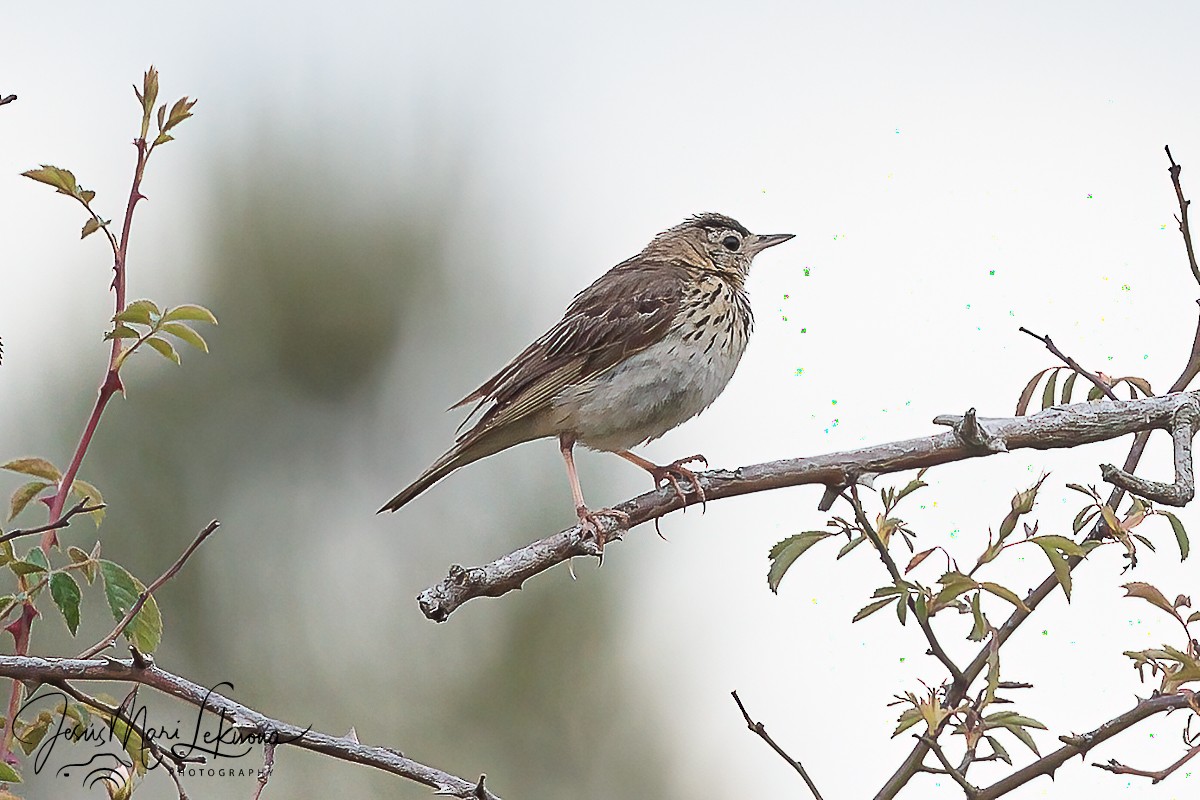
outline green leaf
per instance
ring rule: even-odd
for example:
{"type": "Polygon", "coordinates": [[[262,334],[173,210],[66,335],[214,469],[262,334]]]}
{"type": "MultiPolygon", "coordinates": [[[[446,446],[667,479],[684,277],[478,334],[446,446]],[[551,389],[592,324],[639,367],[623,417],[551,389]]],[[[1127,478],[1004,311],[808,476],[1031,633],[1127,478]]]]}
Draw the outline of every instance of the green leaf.
{"type": "Polygon", "coordinates": [[[974,622],[973,627],[967,638],[971,641],[977,642],[982,641],[986,638],[989,626],[985,616],[982,611],[980,602],[981,596],[981,592],[976,592],[973,596],[970,604],[974,622]]]}
{"type": "Polygon", "coordinates": [[[152,323],[152,319],[160,317],[160,311],[156,304],[149,300],[139,299],[127,304],[125,308],[112,319],[117,321],[148,325],[152,323]]]}
{"type": "MultiPolygon", "coordinates": [[[[146,587],[116,562],[101,559],[99,563],[107,600],[115,620],[120,621],[137,600],[146,587]]],[[[163,628],[161,615],[155,599],[151,595],[124,631],[124,636],[144,653],[154,652],[161,640],[163,628]]]]}
{"type": "Polygon", "coordinates": [[[1128,376],[1121,379],[1127,383],[1132,387],[1139,389],[1145,397],[1152,397],[1154,394],[1148,381],[1142,378],[1134,376],[1128,376]]]}
{"type": "Polygon", "coordinates": [[[81,235],[81,239],[85,238],[100,229],[100,225],[95,216],[87,219],[82,228],[81,235]]]}
{"type": "Polygon", "coordinates": [[[850,540],[838,550],[836,557],[839,560],[858,546],[865,540],[865,536],[860,535],[850,540]]]}
{"type": "Polygon", "coordinates": [[[857,622],[869,616],[879,610],[896,601],[896,597],[888,597],[881,600],[877,600],[870,603],[858,611],[853,617],[852,622],[857,622]]]}
{"type": "Polygon", "coordinates": [[[88,554],[80,548],[75,546],[70,546],[68,549],[68,555],[71,562],[77,564],[86,562],[89,558],[88,554]]]}
{"type": "Polygon", "coordinates": [[[153,142],[153,146],[161,145],[174,140],[174,138],[168,134],[164,133],[159,133],[156,137],[153,142]]]}
{"type": "Polygon", "coordinates": [[[1166,517],[1170,523],[1174,532],[1179,548],[1181,556],[1181,561],[1187,559],[1190,550],[1189,539],[1182,523],[1175,514],[1165,511],[1156,511],[1156,513],[1166,517]]]}
{"type": "Polygon", "coordinates": [[[7,565],[12,572],[18,575],[26,575],[38,572],[44,572],[48,570],[45,567],[39,564],[27,560],[11,561],[7,565]]]}
{"type": "Polygon", "coordinates": [[[197,101],[184,96],[173,105],[166,123],[161,129],[165,131],[170,129],[184,120],[192,116],[191,110],[195,105],[197,101]]]}
{"type": "Polygon", "coordinates": [[[833,535],[833,532],[817,531],[807,531],[790,537],[777,543],[769,552],[769,558],[771,562],[768,573],[768,585],[772,592],[777,593],[779,584],[784,575],[796,560],[814,544],[833,535]]]}
{"type": "MultiPolygon", "coordinates": [[[[87,481],[76,479],[72,485],[72,493],[82,500],[86,497],[89,501],[89,505],[102,505],[104,502],[102,495],[96,487],[87,481]]],[[[105,509],[101,508],[90,513],[97,528],[99,527],[105,516],[105,509]]]]}
{"type": "Polygon", "coordinates": [[[1072,370],[1064,382],[1061,392],[1061,400],[1062,404],[1069,404],[1073,392],[1073,388],[1078,374],[1072,370]]]}
{"type": "Polygon", "coordinates": [[[1058,373],[1056,368],[1051,374],[1043,390],[1042,403],[1042,409],[1044,410],[1054,405],[1056,392],[1056,381],[1058,373]]]}
{"type": "Polygon", "coordinates": [[[163,316],[163,320],[168,322],[185,320],[206,322],[217,325],[217,320],[210,310],[202,306],[193,304],[184,304],[168,310],[163,316]]]}
{"type": "Polygon", "coordinates": [[[76,634],[80,619],[80,606],[81,594],[79,586],[72,576],[65,572],[54,572],[50,577],[50,589],[52,598],[63,615],[67,626],[72,635],[76,634]]]}
{"type": "Polygon", "coordinates": [[[114,339],[134,339],[139,338],[140,334],[135,330],[120,323],[116,323],[113,330],[107,332],[104,337],[104,341],[110,341],[114,339]]]}
{"type": "Polygon", "coordinates": [[[26,561],[37,565],[48,571],[50,567],[45,555],[41,548],[34,546],[25,556],[26,561]]]}
{"type": "Polygon", "coordinates": [[[11,783],[18,783],[22,782],[21,776],[12,766],[4,762],[0,761],[0,782],[11,783]]]}
{"type": "Polygon", "coordinates": [[[1047,537],[1035,537],[1030,540],[1036,543],[1043,550],[1051,564],[1055,575],[1069,602],[1072,584],[1070,570],[1066,555],[1052,542],[1046,540],[1051,539],[1061,539],[1065,537],[1047,537]]]}
{"type": "Polygon", "coordinates": [[[892,735],[894,737],[923,720],[923,716],[919,708],[907,708],[899,717],[897,726],[892,735]]]}
{"type": "Polygon", "coordinates": [[[61,473],[54,465],[42,458],[28,457],[12,460],[0,466],[3,469],[42,478],[54,482],[60,481],[61,473]]]}
{"type": "Polygon", "coordinates": [[[979,584],[980,588],[993,594],[1009,602],[1023,611],[1030,611],[1029,607],[1025,604],[1017,594],[1008,588],[993,582],[983,582],[979,584]]]}
{"type": "Polygon", "coordinates": [[[951,571],[944,574],[938,581],[943,587],[934,598],[935,611],[950,604],[959,596],[978,587],[978,583],[973,579],[963,573],[955,571],[951,571]]]}
{"type": "Polygon", "coordinates": [[[178,365],[182,362],[177,352],[174,348],[167,340],[156,337],[152,337],[145,341],[150,346],[156,351],[164,357],[178,365]]]}
{"type": "Polygon", "coordinates": [[[1016,407],[1015,416],[1021,416],[1025,414],[1030,401],[1038,383],[1042,377],[1050,368],[1037,372],[1024,388],[1021,393],[1016,407]]]}
{"type": "Polygon", "coordinates": [[[904,571],[906,574],[914,569],[930,555],[938,549],[935,547],[920,552],[914,555],[910,560],[904,571]]]}
{"type": "Polygon", "coordinates": [[[39,494],[47,488],[52,487],[51,483],[40,481],[32,481],[22,485],[15,490],[10,500],[10,512],[8,518],[9,522],[13,519],[39,494]]]}
{"type": "Polygon", "coordinates": [[[1093,506],[1084,506],[1074,519],[1072,527],[1073,533],[1078,533],[1100,512],[1093,506]]]}
{"type": "Polygon", "coordinates": [[[987,734],[985,737],[989,744],[993,749],[993,751],[998,758],[1011,766],[1013,762],[1011,757],[1007,750],[1003,747],[995,737],[987,734]]]}
{"type": "Polygon", "coordinates": [[[69,170],[60,168],[50,165],[42,165],[40,169],[24,171],[21,175],[53,187],[60,193],[74,197],[80,197],[80,191],[74,174],[69,170]]]}
{"type": "Polygon", "coordinates": [[[160,331],[172,335],[200,350],[206,353],[208,352],[208,347],[205,341],[196,331],[184,324],[179,322],[167,322],[161,325],[160,331]]]}
{"type": "Polygon", "coordinates": [[[34,722],[24,727],[15,737],[21,749],[27,756],[31,755],[43,739],[54,719],[49,711],[42,711],[34,722]]]}

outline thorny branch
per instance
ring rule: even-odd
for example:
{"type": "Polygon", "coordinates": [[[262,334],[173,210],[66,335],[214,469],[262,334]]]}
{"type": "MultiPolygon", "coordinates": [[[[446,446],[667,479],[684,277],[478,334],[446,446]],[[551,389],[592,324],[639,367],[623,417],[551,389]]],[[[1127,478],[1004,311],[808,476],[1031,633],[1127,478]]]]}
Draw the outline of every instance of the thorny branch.
{"type": "MultiPolygon", "coordinates": [[[[976,419],[976,424],[987,433],[988,448],[965,442],[956,431],[824,455],[768,462],[729,470],[710,470],[697,475],[709,501],[780,488],[813,484],[840,488],[853,484],[852,476],[901,472],[1024,448],[1041,449],[1068,448],[1155,429],[1172,430],[1181,405],[1200,403],[1200,393],[1185,393],[1118,402],[1080,403],[1055,407],[1024,417],[976,419]]],[[[469,569],[454,564],[445,579],[421,592],[417,598],[424,616],[441,623],[466,601],[483,596],[497,597],[521,587],[525,580],[571,558],[599,555],[594,540],[575,526],[521,548],[490,563],[469,569]]],[[[678,497],[670,490],[661,488],[615,506],[630,517],[629,528],[655,519],[683,507],[678,497]]],[[[612,520],[601,521],[610,544],[621,533],[612,520]]],[[[933,422],[954,427],[965,417],[946,414],[933,422]]],[[[1124,470],[1130,473],[1137,463],[1126,461],[1124,470]]]]}
{"type": "Polygon", "coordinates": [[[1106,764],[1092,763],[1096,767],[1115,774],[1130,775],[1150,778],[1152,784],[1156,784],[1168,777],[1177,770],[1200,753],[1200,743],[1189,749],[1183,756],[1171,765],[1161,770],[1151,771],[1126,766],[1114,759],[1110,759],[1106,764]]]}
{"type": "Polygon", "coordinates": [[[793,758],[767,734],[765,726],[762,722],[757,722],[752,719],[739,696],[736,690],[731,692],[732,697],[742,714],[748,729],[757,735],[767,744],[799,774],[810,790],[816,800],[823,800],[822,796],[812,780],[800,762],[793,758]]]}
{"type": "Polygon", "coordinates": [[[21,537],[61,529],[70,525],[71,518],[79,514],[97,511],[106,508],[105,504],[88,505],[90,498],[85,497],[53,521],[36,527],[25,529],[15,529],[0,536],[0,544],[21,537]]]}
{"type": "Polygon", "coordinates": [[[354,737],[336,737],[268,717],[255,710],[148,662],[139,668],[133,660],[103,659],[51,659],[23,656],[0,656],[0,676],[18,681],[101,681],[132,682],[146,686],[219,716],[226,727],[249,733],[277,746],[293,746],[348,762],[372,767],[431,787],[439,794],[465,799],[500,800],[496,795],[476,781],[469,781],[408,758],[398,751],[389,748],[363,745],[354,737]]]}

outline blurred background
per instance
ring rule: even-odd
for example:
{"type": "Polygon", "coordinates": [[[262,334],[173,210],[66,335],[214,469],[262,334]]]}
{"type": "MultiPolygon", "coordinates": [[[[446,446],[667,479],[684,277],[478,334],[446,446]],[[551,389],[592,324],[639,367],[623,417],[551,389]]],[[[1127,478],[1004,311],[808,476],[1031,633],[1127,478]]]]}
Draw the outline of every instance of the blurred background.
{"type": "MultiPolygon", "coordinates": [[[[734,689],[831,798],[872,796],[912,746],[906,734],[892,741],[892,696],[942,679],[918,632],[886,614],[849,624],[886,573],[866,547],[835,564],[831,544],[808,554],[772,596],[765,583],[768,547],[789,534],[823,527],[818,488],[785,490],[710,504],[663,520],[664,542],[645,525],[608,550],[604,567],[556,568],[502,599],[472,601],[441,626],[422,618],[413,597],[455,563],[475,565],[572,524],[571,499],[557,448],[550,440],[513,449],[459,472],[395,516],[373,512],[448,446],[462,415],[443,412],[556,320],[574,293],[687,214],[721,210],[758,232],[798,234],[758,260],[749,286],[758,327],[737,377],[710,411],[641,451],[659,462],[700,451],[720,468],[931,434],[938,413],[1008,416],[1026,379],[1054,360],[1017,326],[1048,334],[1089,369],[1144,376],[1160,391],[1174,381],[1190,350],[1199,290],[1186,267],[1163,145],[1171,144],[1191,196],[1200,196],[1200,120],[1192,90],[1200,9],[1180,4],[747,3],[348,3],[10,4],[4,10],[0,92],[20,97],[0,110],[0,458],[34,454],[67,463],[106,363],[112,261],[100,236],[78,241],[82,210],[18,174],[43,162],[73,169],[104,215],[119,219],[128,189],[139,110],[130,87],[152,62],[161,72],[161,100],[197,96],[195,114],[152,159],[134,227],[128,296],[206,304],[221,318],[206,356],[187,350],[180,369],[149,353],[126,368],[127,398],[111,404],[80,476],[100,486],[111,508],[100,533],[105,553],[148,582],[214,517],[223,528],[157,596],[167,623],[159,664],[202,683],[233,682],[235,698],[267,714],[338,735],[354,725],[360,738],[471,779],[483,771],[503,798],[807,797],[789,768],[746,730],[728,692],[734,689]]],[[[1060,734],[1090,730],[1149,693],[1120,651],[1177,642],[1164,614],[1122,597],[1121,554],[1108,547],[1077,572],[1072,605],[1056,594],[1005,650],[1004,679],[1035,682],[1016,708],[1051,727],[1036,740],[1047,753],[1060,734]]],[[[1099,482],[1098,463],[1123,460],[1128,441],[1064,452],[1023,452],[938,469],[900,511],[929,546],[973,559],[1017,492],[1050,470],[1037,510],[1043,532],[1065,532],[1081,502],[1063,484],[1099,482]]],[[[264,796],[426,797],[424,786],[285,748],[264,796]]],[[[1073,760],[1054,783],[1072,796],[1175,798],[1195,795],[1196,776],[1182,771],[1160,786],[1111,776],[1073,760]]],[[[1181,755],[1175,720],[1157,720],[1088,755],[1156,769],[1181,755]]],[[[645,474],[609,454],[578,457],[591,503],[612,504],[650,488],[645,474]]],[[[1162,545],[1133,574],[1173,595],[1198,590],[1194,569],[1182,567],[1165,521],[1140,528],[1162,545]]],[[[34,628],[36,652],[70,654],[82,649],[52,612],[34,628]]],[[[1042,580],[1045,561],[1013,555],[992,575],[1020,592],[1042,580]]],[[[254,779],[193,778],[192,797],[250,797],[254,779]]],[[[96,589],[86,595],[80,639],[89,644],[112,625],[96,589]]],[[[28,797],[98,796],[45,773],[23,787],[28,797]]],[[[1169,478],[1169,451],[1157,438],[1143,462],[1147,477],[1169,478]]],[[[912,796],[961,797],[952,781],[923,775],[912,796]]],[[[944,636],[954,654],[972,654],[966,618],[944,636]]],[[[62,539],[89,549],[98,532],[81,520],[62,539]]],[[[165,775],[151,775],[146,797],[174,796],[165,775]]],[[[1045,779],[1011,796],[1051,796],[1045,779]]],[[[981,764],[977,784],[1004,770],[981,764]]],[[[1199,534],[1195,510],[1180,515],[1199,534]]]]}

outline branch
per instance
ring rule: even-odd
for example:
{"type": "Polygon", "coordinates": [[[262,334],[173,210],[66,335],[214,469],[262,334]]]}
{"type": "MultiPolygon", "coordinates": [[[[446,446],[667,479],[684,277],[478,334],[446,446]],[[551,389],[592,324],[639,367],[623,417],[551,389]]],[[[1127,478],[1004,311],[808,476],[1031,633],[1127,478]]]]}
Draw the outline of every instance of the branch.
{"type": "Polygon", "coordinates": [[[1143,777],[1152,778],[1151,783],[1156,784],[1168,777],[1198,754],[1200,754],[1200,745],[1196,745],[1170,766],[1157,771],[1149,771],[1126,766],[1112,758],[1105,764],[1093,763],[1093,766],[1115,774],[1133,775],[1143,777]]]}
{"type": "Polygon", "coordinates": [[[764,724],[753,720],[735,690],[730,693],[743,716],[748,728],[762,739],[801,776],[816,800],[823,800],[822,796],[801,764],[780,747],[767,733],[764,724]]]}
{"type": "Polygon", "coordinates": [[[175,562],[161,575],[140,593],[138,598],[109,634],[81,653],[77,658],[82,659],[91,658],[114,644],[121,634],[143,607],[147,599],[164,584],[180,571],[186,562],[204,541],[221,526],[218,520],[213,520],[203,529],[175,562]]]}
{"type": "MultiPolygon", "coordinates": [[[[851,485],[849,501],[853,507],[856,522],[870,540],[889,572],[895,585],[899,587],[904,581],[903,576],[877,531],[870,525],[858,496],[857,485],[851,485]]],[[[941,645],[932,628],[929,619],[918,612],[912,597],[908,594],[906,602],[916,619],[929,644],[929,653],[935,656],[949,672],[955,685],[963,684],[964,676],[961,670],[949,656],[941,645]]]]}
{"type": "Polygon", "coordinates": [[[1085,754],[1093,747],[1124,731],[1147,718],[1162,712],[1189,707],[1193,701],[1190,690],[1179,694],[1160,695],[1139,701],[1132,709],[1089,732],[1080,736],[1060,737],[1065,746],[981,790],[974,800],[993,800],[1021,786],[1035,778],[1043,775],[1053,778],[1054,772],[1073,756],[1085,754]]]}
{"type": "Polygon", "coordinates": [[[336,737],[274,719],[152,664],[140,669],[130,660],[108,660],[52,659],[17,656],[0,656],[0,676],[20,681],[126,681],[141,684],[218,715],[223,723],[243,731],[251,731],[265,742],[278,746],[289,745],[352,763],[373,767],[431,787],[436,793],[468,800],[500,800],[497,796],[477,782],[466,780],[410,759],[394,749],[362,745],[352,737],[336,737]]]}
{"type": "Polygon", "coordinates": [[[1109,464],[1101,464],[1101,471],[1104,480],[1133,494],[1155,502],[1178,507],[1186,505],[1194,498],[1195,492],[1192,451],[1192,439],[1200,422],[1200,416],[1194,406],[1186,403],[1178,409],[1172,430],[1174,462],[1176,479],[1173,484],[1145,480],[1109,464]]]}
{"type": "Polygon", "coordinates": [[[0,106],[6,105],[16,100],[18,96],[14,95],[0,96],[0,106]]]}
{"type": "Polygon", "coordinates": [[[1065,354],[1056,346],[1048,335],[1039,335],[1022,326],[1018,330],[1025,333],[1043,343],[1050,352],[1061,360],[1071,369],[1094,384],[1105,396],[1114,401],[1118,401],[1118,397],[1113,392],[1110,386],[1098,376],[1086,370],[1073,359],[1065,354]]]}
{"type": "MultiPolygon", "coordinates": [[[[979,789],[972,785],[960,771],[953,766],[936,740],[927,735],[917,737],[929,747],[943,766],[945,774],[949,775],[963,790],[968,800],[976,800],[979,796],[979,789]]],[[[924,769],[928,771],[929,767],[924,769]]]]}
{"type": "MultiPolygon", "coordinates": [[[[964,441],[955,431],[808,458],[787,459],[742,467],[735,470],[710,470],[697,475],[708,501],[786,487],[815,484],[839,487],[851,485],[853,475],[892,473],[981,457],[1004,450],[1068,448],[1154,429],[1172,429],[1179,406],[1200,402],[1200,392],[1117,402],[1080,403],[1051,408],[1029,416],[975,420],[990,444],[986,449],[964,441]]],[[[497,597],[522,586],[527,579],[571,558],[599,554],[592,537],[585,537],[578,525],[532,543],[486,565],[470,568],[454,565],[442,581],[422,591],[417,598],[424,615],[440,623],[465,602],[481,596],[497,597]]],[[[679,498],[667,488],[648,492],[615,507],[629,516],[629,528],[659,518],[682,507],[679,498]]],[[[936,424],[962,427],[963,416],[945,415],[934,418],[936,424]]],[[[615,538],[618,531],[614,520],[601,520],[606,540],[615,538]]],[[[1127,472],[1137,465],[1126,463],[1127,472]]]]}
{"type": "Polygon", "coordinates": [[[26,529],[16,529],[0,536],[0,544],[21,537],[56,530],[69,526],[72,517],[82,513],[89,513],[106,508],[105,504],[99,504],[92,506],[88,505],[90,498],[85,497],[75,505],[66,511],[54,521],[40,526],[26,529]]]}
{"type": "Polygon", "coordinates": [[[1165,151],[1171,165],[1169,171],[1175,191],[1180,210],[1180,215],[1176,217],[1180,231],[1183,237],[1191,271],[1196,281],[1200,284],[1200,267],[1197,263],[1192,241],[1188,219],[1188,208],[1191,200],[1186,199],[1183,193],[1180,180],[1181,166],[1175,163],[1168,146],[1164,146],[1165,151]]]}

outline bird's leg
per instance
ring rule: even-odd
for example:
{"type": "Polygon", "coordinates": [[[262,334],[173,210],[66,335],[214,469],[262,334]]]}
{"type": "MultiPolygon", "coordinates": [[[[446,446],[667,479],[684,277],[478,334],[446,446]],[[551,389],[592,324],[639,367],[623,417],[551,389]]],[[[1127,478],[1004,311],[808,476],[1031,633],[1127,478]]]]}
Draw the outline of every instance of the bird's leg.
{"type": "Polygon", "coordinates": [[[573,458],[574,437],[564,434],[559,437],[561,453],[564,459],[579,522],[584,532],[591,531],[596,538],[598,545],[602,553],[606,539],[598,518],[606,516],[615,519],[620,527],[627,527],[630,519],[627,513],[615,509],[607,508],[592,512],[587,508],[573,458]]]}
{"type": "MultiPolygon", "coordinates": [[[[622,457],[649,472],[655,483],[656,490],[665,484],[670,484],[686,512],[687,496],[679,482],[680,478],[688,480],[702,505],[702,511],[706,509],[706,497],[702,486],[695,472],[682,465],[698,461],[707,467],[708,463],[705,457],[699,454],[677,460],[667,465],[658,465],[627,450],[616,452],[622,457]]],[[[658,521],[656,517],[655,524],[658,531],[658,521]]]]}

